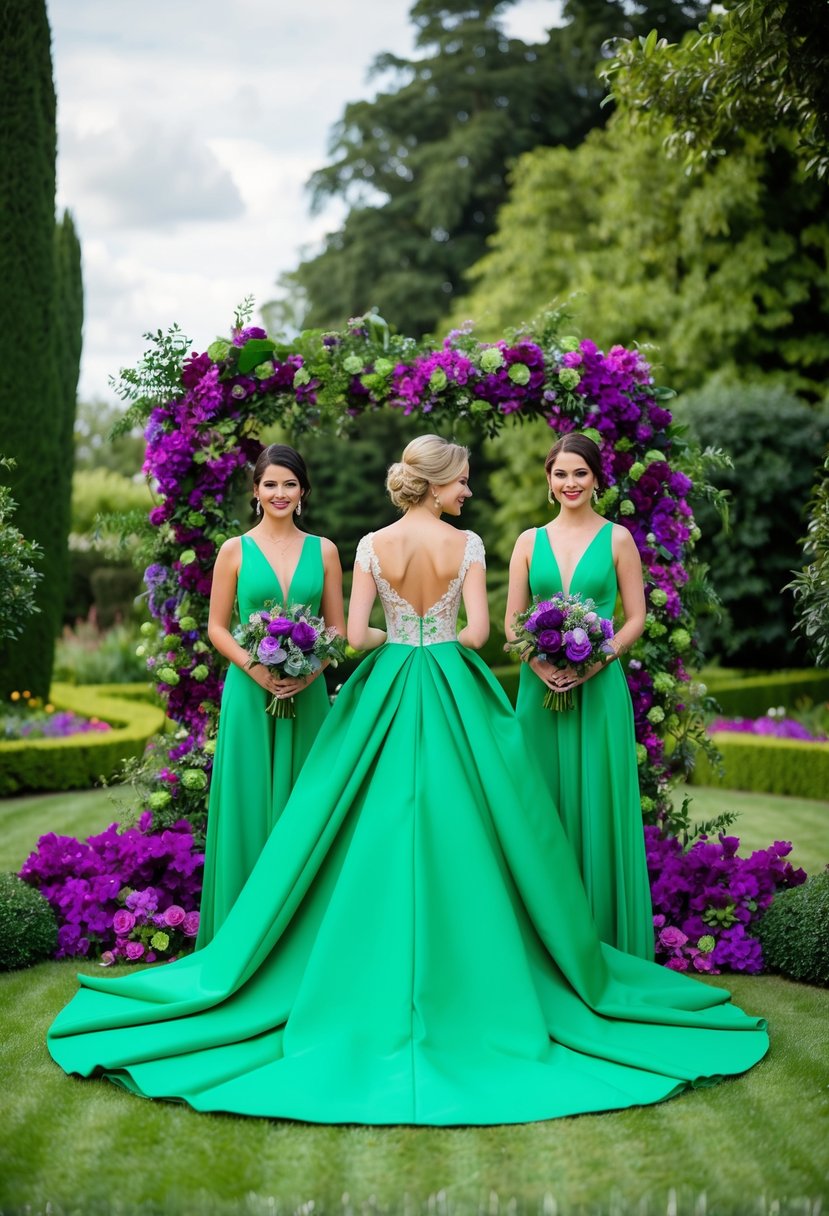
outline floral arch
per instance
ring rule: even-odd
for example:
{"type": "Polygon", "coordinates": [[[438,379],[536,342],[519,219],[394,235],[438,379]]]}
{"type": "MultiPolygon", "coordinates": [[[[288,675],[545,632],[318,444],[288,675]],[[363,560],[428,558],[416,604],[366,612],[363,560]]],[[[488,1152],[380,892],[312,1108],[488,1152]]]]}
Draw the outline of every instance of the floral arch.
{"type": "Polygon", "coordinates": [[[146,661],[178,732],[170,752],[158,756],[145,798],[159,825],[183,817],[203,823],[213,735],[222,685],[222,668],[205,638],[212,565],[221,542],[240,527],[231,510],[234,485],[262,448],[257,436],[263,427],[281,421],[295,434],[320,426],[345,431],[351,417],[383,407],[423,416],[429,430],[450,433],[456,420],[470,420],[489,436],[515,420],[541,416],[558,435],[579,428],[599,443],[607,485],[598,508],[631,531],[643,560],[648,608],[645,632],[629,660],[627,676],[633,699],[643,813],[646,821],[678,825],[668,795],[672,775],[686,771],[703,734],[685,665],[694,657],[694,620],[687,590],[694,543],[699,536],[688,501],[703,464],[678,433],[666,404],[673,391],[658,387],[641,352],[616,346],[605,354],[590,340],[560,335],[561,314],[549,313],[534,330],[518,331],[497,342],[478,342],[470,325],[451,332],[437,349],[391,333],[384,320],[373,314],[353,319],[339,332],[305,332],[293,344],[276,340],[249,324],[250,302],[237,313],[231,337],[213,342],[204,353],[189,353],[189,342],[178,328],[148,336],[153,344],[137,370],[123,372],[119,391],[132,404],[122,426],[143,425],[147,442],[144,470],[159,498],[144,527],[145,582],[152,622],[144,626],[146,661]]]}

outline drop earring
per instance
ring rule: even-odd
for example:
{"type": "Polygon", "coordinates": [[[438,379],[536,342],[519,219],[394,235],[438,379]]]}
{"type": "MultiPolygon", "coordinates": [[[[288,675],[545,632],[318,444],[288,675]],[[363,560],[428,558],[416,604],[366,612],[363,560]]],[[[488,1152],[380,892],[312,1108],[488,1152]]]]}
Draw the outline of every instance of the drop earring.
{"type": "Polygon", "coordinates": [[[599,496],[597,488],[594,486],[592,493],[592,500],[594,504],[598,502],[599,496]]]}
{"type": "Polygon", "coordinates": [[[261,502],[257,497],[256,504],[255,513],[257,517],[261,516],[261,502]]]}
{"type": "Polygon", "coordinates": [[[554,505],[556,501],[555,497],[552,490],[552,487],[548,485],[548,489],[547,500],[550,505],[554,505]]]}
{"type": "Polygon", "coordinates": [[[439,515],[442,511],[442,504],[438,495],[432,489],[431,493],[436,507],[439,515]]]}
{"type": "Polygon", "coordinates": [[[302,510],[302,504],[301,499],[297,505],[295,513],[297,517],[301,516],[302,510]]]}

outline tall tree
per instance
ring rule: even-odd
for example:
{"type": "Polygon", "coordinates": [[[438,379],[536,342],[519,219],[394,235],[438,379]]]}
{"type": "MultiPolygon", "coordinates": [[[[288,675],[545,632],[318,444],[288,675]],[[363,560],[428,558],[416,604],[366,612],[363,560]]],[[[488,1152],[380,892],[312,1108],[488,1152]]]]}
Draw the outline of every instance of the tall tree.
{"type": "Polygon", "coordinates": [[[465,269],[482,256],[499,207],[506,198],[508,166],[517,155],[539,145],[575,145],[603,119],[600,104],[603,91],[594,71],[605,38],[631,35],[656,23],[667,37],[676,37],[698,20],[705,5],[664,0],[638,5],[631,16],[622,0],[566,0],[563,27],[551,30],[544,43],[530,44],[505,36],[498,17],[512,0],[417,0],[411,9],[419,57],[408,60],[387,53],[377,58],[372,72],[390,82],[373,100],[350,103],[332,135],[330,164],[314,173],[310,183],[315,206],[337,196],[351,206],[342,229],[327,236],[323,250],[280,281],[289,295],[284,316],[303,314],[303,324],[326,327],[374,305],[401,330],[416,336],[432,329],[451,308],[465,269]]]}
{"type": "MultiPolygon", "coordinates": [[[[59,398],[57,404],[57,439],[59,451],[59,485],[56,489],[54,507],[58,533],[67,538],[70,531],[75,439],[74,435],[82,341],[83,315],[83,289],[80,245],[71,215],[67,211],[55,228],[55,351],[58,376],[59,398]]],[[[62,558],[60,569],[55,568],[56,584],[52,591],[62,604],[67,593],[69,574],[69,548],[65,543],[58,557],[62,558]]]]}
{"type": "Polygon", "coordinates": [[[0,158],[4,170],[0,178],[0,331],[4,336],[5,356],[0,362],[0,420],[4,453],[17,463],[8,480],[17,503],[16,523],[27,538],[41,544],[43,578],[35,592],[40,611],[30,619],[21,637],[0,647],[1,691],[25,689],[39,695],[48,695],[56,635],[61,617],[68,521],[66,478],[71,475],[71,423],[67,426],[68,373],[62,389],[58,360],[70,350],[56,342],[58,264],[65,260],[56,254],[55,215],[56,109],[50,48],[50,32],[44,0],[4,0],[0,30],[0,158]]]}
{"type": "Polygon", "coordinates": [[[701,32],[674,45],[656,29],[647,38],[620,43],[605,71],[614,95],[634,122],[641,123],[643,114],[670,124],[665,143],[668,154],[679,155],[691,167],[727,151],[747,131],[773,134],[782,125],[795,132],[797,152],[808,173],[829,177],[829,28],[826,0],[726,0],[701,28],[701,32]]]}
{"type": "Polygon", "coordinates": [[[574,296],[572,308],[599,343],[655,342],[673,387],[694,388],[714,372],[769,373],[796,391],[820,399],[829,371],[827,252],[829,248],[829,186],[813,177],[805,179],[787,132],[778,130],[775,148],[750,135],[704,173],[686,174],[681,164],[662,155],[660,133],[629,129],[618,114],[604,131],[594,131],[578,149],[538,149],[520,159],[514,171],[512,192],[487,256],[472,270],[473,291],[456,305],[455,321],[470,316],[482,318],[490,334],[529,320],[552,301],[574,296]]]}

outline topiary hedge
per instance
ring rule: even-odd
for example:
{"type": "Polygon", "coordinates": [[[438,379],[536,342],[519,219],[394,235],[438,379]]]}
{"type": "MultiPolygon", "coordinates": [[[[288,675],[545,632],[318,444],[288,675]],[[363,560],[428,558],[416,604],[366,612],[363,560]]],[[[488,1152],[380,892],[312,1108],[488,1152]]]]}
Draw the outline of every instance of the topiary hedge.
{"type": "Polygon", "coordinates": [[[55,708],[71,710],[88,717],[97,717],[109,723],[113,729],[99,733],[84,733],[57,739],[31,739],[0,741],[0,796],[32,791],[83,789],[112,778],[125,760],[142,755],[149,738],[160,731],[165,723],[164,711],[155,701],[153,692],[148,686],[108,685],[73,686],[66,684],[54,684],[50,693],[55,708]]]}
{"type": "Polygon", "coordinates": [[[58,929],[55,914],[50,905],[40,892],[11,873],[0,873],[0,972],[26,967],[51,957],[57,947],[58,929]]]}
{"type": "Polygon", "coordinates": [[[713,770],[702,753],[698,753],[695,767],[690,780],[692,784],[794,796],[812,799],[825,799],[829,794],[829,745],[733,732],[716,732],[713,737],[715,745],[721,754],[724,773],[722,778],[713,770]]]}
{"type": "Polygon", "coordinates": [[[829,868],[809,879],[804,885],[778,892],[757,928],[757,935],[761,940],[766,966],[796,980],[829,987],[829,868]]]}
{"type": "Polygon", "coordinates": [[[715,698],[724,714],[732,717],[755,718],[765,715],[770,707],[783,705],[790,709],[795,707],[799,699],[808,698],[814,702],[829,700],[829,670],[809,669],[796,669],[746,676],[734,670],[716,668],[703,670],[698,678],[705,683],[708,693],[715,698]]]}

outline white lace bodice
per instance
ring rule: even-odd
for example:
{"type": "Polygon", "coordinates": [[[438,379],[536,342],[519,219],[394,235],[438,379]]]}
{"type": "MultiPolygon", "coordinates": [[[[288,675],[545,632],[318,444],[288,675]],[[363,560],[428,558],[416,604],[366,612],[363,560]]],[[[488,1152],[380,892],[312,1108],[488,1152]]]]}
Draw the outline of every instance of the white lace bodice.
{"type": "Polygon", "coordinates": [[[469,568],[476,561],[485,566],[485,551],[480,536],[468,530],[466,544],[458,573],[439,600],[421,617],[410,604],[383,577],[373,545],[373,534],[369,533],[360,540],[356,554],[356,561],[364,572],[372,574],[384,609],[388,642],[414,646],[426,646],[448,641],[455,641],[457,637],[457,619],[464,579],[469,568]]]}

